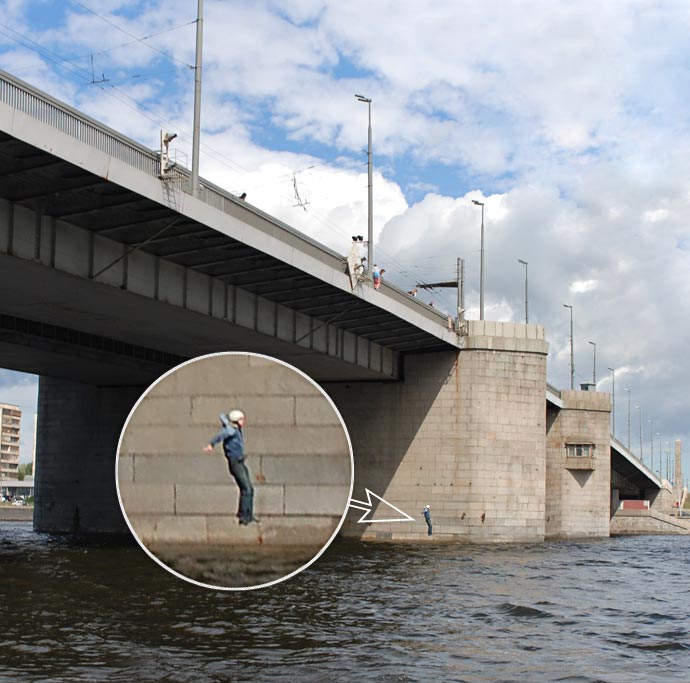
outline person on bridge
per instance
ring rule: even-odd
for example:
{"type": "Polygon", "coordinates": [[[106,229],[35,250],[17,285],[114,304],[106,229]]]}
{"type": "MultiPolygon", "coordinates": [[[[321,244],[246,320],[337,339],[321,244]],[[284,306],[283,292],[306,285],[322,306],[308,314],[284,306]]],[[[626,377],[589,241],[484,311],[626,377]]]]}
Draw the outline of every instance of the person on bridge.
{"type": "Polygon", "coordinates": [[[235,409],[228,414],[221,414],[220,419],[223,427],[204,448],[204,452],[211,453],[215,445],[222,442],[225,455],[227,459],[229,471],[237,483],[240,493],[239,506],[237,516],[241,525],[246,525],[259,521],[253,514],[253,502],[254,492],[249,471],[245,463],[243,428],[246,420],[244,413],[240,410],[235,409]]]}
{"type": "Polygon", "coordinates": [[[428,529],[428,535],[431,536],[432,534],[432,525],[430,513],[430,505],[426,504],[424,508],[420,514],[424,516],[428,529]]]}

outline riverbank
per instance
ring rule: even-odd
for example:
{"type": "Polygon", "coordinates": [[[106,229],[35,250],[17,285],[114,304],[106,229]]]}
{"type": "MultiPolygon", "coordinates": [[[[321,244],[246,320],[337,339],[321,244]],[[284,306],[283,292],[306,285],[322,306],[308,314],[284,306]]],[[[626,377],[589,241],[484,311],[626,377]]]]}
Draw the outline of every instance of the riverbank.
{"type": "Polygon", "coordinates": [[[0,506],[0,521],[32,521],[34,508],[31,506],[0,506]]]}

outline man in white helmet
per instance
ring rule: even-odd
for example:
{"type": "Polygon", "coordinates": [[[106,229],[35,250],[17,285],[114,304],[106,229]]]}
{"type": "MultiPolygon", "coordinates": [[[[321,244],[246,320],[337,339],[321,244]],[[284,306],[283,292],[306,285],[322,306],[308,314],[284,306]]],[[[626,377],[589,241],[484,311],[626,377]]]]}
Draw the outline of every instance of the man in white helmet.
{"type": "Polygon", "coordinates": [[[246,420],[244,413],[240,410],[234,409],[230,413],[219,415],[223,427],[204,448],[204,452],[211,453],[214,446],[222,441],[225,455],[228,462],[228,467],[240,490],[239,508],[237,515],[241,524],[246,525],[250,523],[260,521],[253,516],[253,500],[254,492],[249,471],[245,463],[243,428],[246,420]]]}
{"type": "Polygon", "coordinates": [[[432,529],[432,525],[430,509],[430,505],[426,504],[424,508],[420,514],[424,516],[427,525],[428,531],[428,535],[431,536],[433,532],[432,529]]]}

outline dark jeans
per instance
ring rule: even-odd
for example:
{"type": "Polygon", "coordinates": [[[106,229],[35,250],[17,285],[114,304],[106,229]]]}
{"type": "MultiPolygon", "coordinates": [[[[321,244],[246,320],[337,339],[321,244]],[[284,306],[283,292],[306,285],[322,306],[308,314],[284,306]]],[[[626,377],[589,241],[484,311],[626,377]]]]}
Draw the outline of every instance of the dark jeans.
{"type": "Polygon", "coordinates": [[[430,517],[425,516],[425,520],[428,527],[428,535],[432,535],[432,523],[430,517]]]}
{"type": "Polygon", "coordinates": [[[249,471],[246,465],[243,461],[237,461],[228,459],[229,470],[238,485],[240,492],[239,506],[237,516],[241,521],[250,522],[253,518],[253,500],[254,492],[249,471]]]}

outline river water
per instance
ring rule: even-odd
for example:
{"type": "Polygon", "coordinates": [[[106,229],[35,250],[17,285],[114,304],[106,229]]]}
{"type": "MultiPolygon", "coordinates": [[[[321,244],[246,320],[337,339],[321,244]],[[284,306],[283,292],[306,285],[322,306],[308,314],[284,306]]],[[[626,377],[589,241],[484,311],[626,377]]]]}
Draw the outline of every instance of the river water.
{"type": "Polygon", "coordinates": [[[32,533],[30,523],[0,523],[0,681],[227,682],[237,683],[462,682],[528,682],[687,683],[690,679],[690,537],[650,536],[619,538],[596,542],[570,542],[489,547],[438,544],[400,545],[335,542],[316,563],[292,579],[263,590],[233,593],[204,589],[179,580],[158,566],[136,545],[76,542],[32,533]]]}

